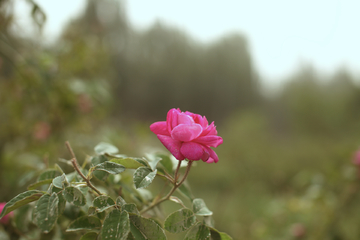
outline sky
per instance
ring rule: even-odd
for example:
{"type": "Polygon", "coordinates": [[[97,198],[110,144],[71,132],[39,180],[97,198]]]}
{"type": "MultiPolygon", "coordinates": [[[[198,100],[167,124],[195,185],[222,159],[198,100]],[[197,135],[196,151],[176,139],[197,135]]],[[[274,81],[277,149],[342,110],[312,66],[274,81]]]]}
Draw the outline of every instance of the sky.
{"type": "MultiPolygon", "coordinates": [[[[250,52],[256,69],[265,80],[272,84],[280,84],[286,76],[296,71],[301,64],[311,63],[322,72],[331,74],[341,67],[345,67],[358,76],[360,72],[360,32],[358,28],[360,21],[360,1],[354,0],[256,0],[249,1],[241,0],[224,0],[220,1],[202,0],[184,0],[180,1],[158,0],[128,0],[125,5],[128,18],[131,25],[137,29],[142,30],[152,25],[155,21],[160,20],[171,26],[182,29],[195,39],[204,43],[210,43],[228,34],[236,32],[245,35],[248,40],[250,52]]],[[[65,23],[74,18],[83,11],[86,0],[36,0],[48,16],[43,35],[51,38],[58,36],[65,23]]],[[[25,0],[17,0],[18,21],[28,25],[25,0]]]]}

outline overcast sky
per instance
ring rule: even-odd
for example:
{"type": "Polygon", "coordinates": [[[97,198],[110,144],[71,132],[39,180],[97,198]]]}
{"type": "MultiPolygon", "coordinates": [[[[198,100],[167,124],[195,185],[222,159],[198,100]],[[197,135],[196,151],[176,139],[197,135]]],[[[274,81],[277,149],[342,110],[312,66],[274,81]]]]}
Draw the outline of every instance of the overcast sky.
{"type": "MultiPolygon", "coordinates": [[[[215,40],[231,32],[238,32],[244,34],[248,39],[251,53],[256,68],[260,74],[274,84],[281,82],[283,77],[296,70],[300,62],[309,62],[322,71],[331,73],[340,67],[346,67],[356,74],[360,74],[360,34],[359,30],[360,16],[360,0],[254,0],[250,1],[240,0],[224,0],[220,1],[202,0],[183,0],[179,1],[159,0],[127,0],[126,5],[126,11],[131,24],[138,29],[143,29],[150,26],[158,19],[184,30],[192,37],[202,42],[207,43],[215,40]]],[[[36,0],[46,13],[48,18],[45,28],[45,36],[57,36],[64,24],[83,10],[86,0],[36,0]]],[[[26,0],[17,0],[18,20],[26,25],[26,0]]]]}

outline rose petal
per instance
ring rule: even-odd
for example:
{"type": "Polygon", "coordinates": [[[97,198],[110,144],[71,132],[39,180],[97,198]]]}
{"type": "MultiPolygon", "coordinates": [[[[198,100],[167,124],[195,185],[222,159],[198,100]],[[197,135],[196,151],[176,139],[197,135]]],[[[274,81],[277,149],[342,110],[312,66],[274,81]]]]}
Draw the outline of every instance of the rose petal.
{"type": "Polygon", "coordinates": [[[150,130],[157,135],[159,134],[161,135],[165,135],[170,136],[170,132],[169,134],[167,127],[167,123],[164,121],[158,121],[160,122],[156,122],[150,125],[150,130]]]}
{"type": "Polygon", "coordinates": [[[206,148],[204,147],[203,146],[204,153],[202,157],[201,156],[201,160],[203,160],[205,162],[209,159],[210,155],[210,154],[206,148]]]}
{"type": "Polygon", "coordinates": [[[205,116],[201,119],[201,125],[202,125],[204,129],[208,127],[209,123],[208,125],[208,121],[205,116]]]}
{"type": "Polygon", "coordinates": [[[215,160],[214,159],[209,157],[207,161],[204,162],[208,163],[213,163],[215,160]]]}
{"type": "Polygon", "coordinates": [[[186,158],[190,160],[199,160],[203,157],[204,153],[204,150],[202,145],[194,142],[186,142],[188,143],[183,143],[180,149],[181,154],[186,158]]]}
{"type": "Polygon", "coordinates": [[[222,137],[213,135],[208,135],[206,136],[201,136],[195,139],[194,141],[196,142],[207,146],[216,147],[223,143],[223,141],[222,137]]]}
{"type": "Polygon", "coordinates": [[[180,149],[182,145],[183,144],[179,141],[175,140],[168,136],[162,135],[157,135],[158,138],[165,147],[173,154],[175,158],[179,160],[183,160],[185,157],[181,154],[180,149]]]}
{"type": "Polygon", "coordinates": [[[201,125],[197,124],[189,124],[191,125],[185,124],[180,124],[174,128],[173,129],[171,133],[171,137],[176,140],[184,142],[188,142],[196,138],[201,134],[202,130],[202,129],[201,125]]]}
{"type": "Polygon", "coordinates": [[[174,127],[178,125],[178,114],[182,112],[178,109],[173,109],[175,108],[171,109],[170,109],[167,114],[167,121],[166,119],[168,131],[170,133],[174,127]]]}
{"type": "Polygon", "coordinates": [[[195,114],[187,111],[184,113],[190,116],[194,119],[195,123],[196,123],[200,124],[203,128],[204,129],[208,126],[208,122],[205,116],[202,116],[198,114],[195,114]]]}
{"type": "Polygon", "coordinates": [[[206,129],[204,129],[201,135],[201,136],[210,135],[217,135],[217,131],[215,126],[213,121],[206,129]]]}
{"type": "Polygon", "coordinates": [[[181,113],[179,114],[178,115],[178,122],[176,123],[181,124],[193,124],[195,123],[192,117],[188,115],[184,114],[186,113],[181,113]]]}
{"type": "Polygon", "coordinates": [[[210,156],[206,162],[209,163],[213,163],[213,162],[217,163],[219,160],[217,154],[216,155],[215,151],[208,147],[204,147],[205,150],[209,152],[210,156]]]}

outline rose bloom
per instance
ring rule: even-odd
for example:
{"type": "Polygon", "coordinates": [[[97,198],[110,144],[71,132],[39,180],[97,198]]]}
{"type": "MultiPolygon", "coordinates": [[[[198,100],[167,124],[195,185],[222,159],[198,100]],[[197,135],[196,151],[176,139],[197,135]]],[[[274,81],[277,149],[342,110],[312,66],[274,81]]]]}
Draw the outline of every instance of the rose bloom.
{"type": "MultiPolygon", "coordinates": [[[[9,217],[13,215],[13,212],[11,212],[1,218],[0,223],[5,224],[7,224],[9,221],[9,217]]],[[[5,202],[1,202],[0,205],[0,213],[1,213],[3,209],[6,204],[5,202]]]]}
{"type": "Polygon", "coordinates": [[[208,163],[218,162],[218,155],[209,147],[216,147],[223,143],[223,139],[219,136],[217,134],[216,128],[213,122],[209,125],[205,116],[198,115],[187,111],[182,113],[180,109],[172,109],[167,113],[167,117],[166,121],[156,122],[150,125],[150,130],[155,133],[163,145],[173,154],[176,159],[182,160],[186,158],[189,160],[202,160],[208,163]]]}

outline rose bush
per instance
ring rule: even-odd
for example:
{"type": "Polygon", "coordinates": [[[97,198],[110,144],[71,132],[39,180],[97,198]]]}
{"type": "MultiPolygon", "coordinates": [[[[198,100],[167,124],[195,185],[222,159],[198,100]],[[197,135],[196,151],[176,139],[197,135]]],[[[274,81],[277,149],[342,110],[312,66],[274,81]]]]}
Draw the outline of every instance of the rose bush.
{"type": "Polygon", "coordinates": [[[161,121],[151,124],[150,130],[155,133],[163,145],[173,154],[176,159],[181,160],[186,158],[189,160],[202,160],[208,163],[218,162],[218,155],[209,147],[216,147],[223,143],[223,138],[217,135],[217,131],[213,121],[209,126],[206,116],[202,117],[201,115],[192,113],[187,111],[182,113],[180,109],[172,109],[167,113],[167,117],[166,121],[161,121]]]}
{"type": "Polygon", "coordinates": [[[69,160],[61,158],[59,163],[40,171],[36,181],[28,185],[28,190],[17,195],[7,202],[0,205],[0,239],[23,239],[32,240],[45,239],[49,240],[62,239],[108,239],[131,239],[136,240],[147,239],[151,240],[184,239],[233,240],[228,234],[218,231],[214,225],[213,213],[202,198],[196,198],[187,184],[183,184],[189,174],[193,161],[187,161],[186,169],[182,171],[183,165],[181,161],[174,163],[170,154],[156,153],[148,154],[142,158],[129,157],[118,153],[118,148],[108,143],[99,143],[94,149],[95,154],[87,155],[81,167],[69,142],[64,143],[71,156],[69,160]],[[171,187],[168,193],[163,193],[165,189],[161,183],[162,190],[153,195],[150,189],[146,189],[156,177],[171,187]],[[178,205],[179,209],[170,214],[159,206],[167,201],[178,205]],[[63,170],[61,165],[70,165],[74,168],[69,171],[63,170]],[[14,219],[10,222],[8,217],[15,210],[14,219]],[[187,232],[174,238],[177,233],[187,232]]]}

